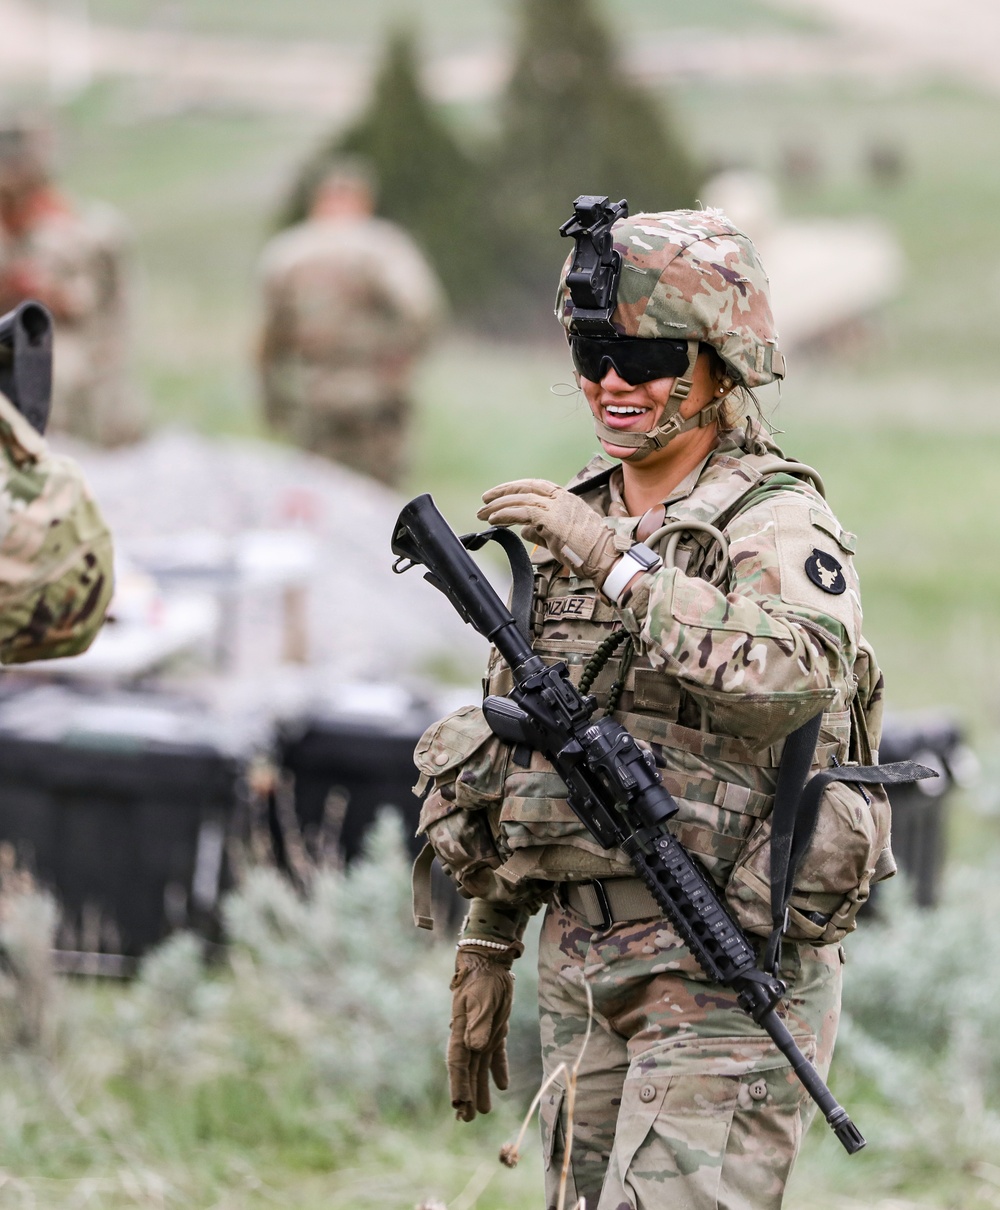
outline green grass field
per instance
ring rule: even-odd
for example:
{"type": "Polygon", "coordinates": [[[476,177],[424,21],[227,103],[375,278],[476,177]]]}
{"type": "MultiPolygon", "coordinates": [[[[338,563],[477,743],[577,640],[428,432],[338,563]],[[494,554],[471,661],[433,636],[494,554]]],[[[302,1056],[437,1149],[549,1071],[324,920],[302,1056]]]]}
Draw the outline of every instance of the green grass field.
{"type": "MultiPolygon", "coordinates": [[[[529,930],[511,1019],[512,1089],[497,1098],[493,1114],[456,1124],[446,1103],[444,1062],[451,946],[409,926],[409,865],[397,826],[376,829],[379,858],[319,875],[301,898],[274,872],[257,870],[226,904],[231,948],[206,970],[193,939],[180,935],[152,956],[130,986],[65,982],[48,1001],[43,1043],[31,1051],[9,1048],[17,1014],[38,1016],[38,995],[0,971],[0,1207],[258,1210],[278,1205],[304,1210],[440,1210],[529,1210],[539,1204],[541,1158],[535,1123],[529,1127],[516,1170],[498,1164],[499,1147],[513,1139],[537,1083],[533,930],[529,930]]],[[[821,1121],[811,1129],[786,1202],[787,1210],[994,1210],[1000,1136],[1000,943],[991,923],[1000,904],[996,864],[951,878],[942,909],[924,923],[914,919],[902,895],[889,896],[881,925],[865,923],[849,945],[854,976],[845,992],[846,1019],[830,1083],[870,1142],[866,1151],[849,1159],[821,1121]]],[[[5,895],[1,937],[18,954],[17,903],[5,895]]],[[[29,900],[20,911],[22,921],[40,908],[29,900]]]]}

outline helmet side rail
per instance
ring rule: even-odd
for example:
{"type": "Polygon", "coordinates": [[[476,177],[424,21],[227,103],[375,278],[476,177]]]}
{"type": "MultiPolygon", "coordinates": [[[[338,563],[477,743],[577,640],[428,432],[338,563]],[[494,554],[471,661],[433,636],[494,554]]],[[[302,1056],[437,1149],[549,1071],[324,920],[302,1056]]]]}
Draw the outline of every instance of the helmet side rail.
{"type": "Polygon", "coordinates": [[[526,744],[544,754],[568,787],[568,804],[601,847],[622,849],[709,979],[735,990],[740,1008],[762,1027],[782,1053],[848,1153],[855,1154],[867,1142],[788,1032],[777,1011],[787,987],[775,974],[759,969],[754,944],[733,919],[708,874],[667,829],[666,822],[679,809],[661,781],[652,756],[643,750],[628,731],[610,717],[592,720],[597,699],[579,694],[562,662],[547,665],[532,649],[528,638],[462,544],[479,545],[479,534],[460,539],[439,512],[429,494],[408,502],[399,515],[391,542],[397,573],[419,564],[426,568],[425,578],[447,596],[461,617],[495,646],[512,671],[514,687],[508,697],[488,696],[482,707],[493,732],[506,742],[526,744]]]}

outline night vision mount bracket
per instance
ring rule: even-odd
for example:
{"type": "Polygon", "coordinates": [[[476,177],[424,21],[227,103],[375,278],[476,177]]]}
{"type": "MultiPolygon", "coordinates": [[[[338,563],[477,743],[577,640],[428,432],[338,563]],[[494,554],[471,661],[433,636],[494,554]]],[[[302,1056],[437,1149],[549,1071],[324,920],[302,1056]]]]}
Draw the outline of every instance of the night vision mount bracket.
{"type": "Polygon", "coordinates": [[[571,295],[572,305],[568,326],[571,334],[589,337],[614,337],[618,335],[610,318],[616,306],[617,285],[621,269],[621,256],[614,250],[611,228],[615,221],[628,215],[628,202],[624,199],[611,205],[607,196],[580,195],[574,202],[574,215],[560,227],[560,235],[576,240],[576,249],[566,283],[571,295]]]}

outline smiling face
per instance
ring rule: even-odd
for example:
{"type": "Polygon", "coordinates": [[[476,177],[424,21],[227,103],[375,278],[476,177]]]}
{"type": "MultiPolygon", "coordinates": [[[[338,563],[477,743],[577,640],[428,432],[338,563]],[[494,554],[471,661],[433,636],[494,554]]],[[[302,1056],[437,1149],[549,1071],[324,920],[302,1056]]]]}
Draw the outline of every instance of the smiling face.
{"type": "MultiPolygon", "coordinates": [[[[625,381],[610,365],[599,383],[580,376],[581,388],[595,418],[610,428],[625,432],[648,433],[658,425],[676,378],[659,378],[634,386],[625,381]]],[[[718,380],[713,372],[711,355],[704,351],[698,358],[695,366],[692,389],[678,411],[685,420],[717,397],[718,380]]],[[[648,455],[646,461],[665,460],[696,441],[703,441],[710,434],[713,444],[717,428],[714,423],[703,428],[695,428],[680,434],[667,446],[648,455]]],[[[601,443],[606,453],[615,459],[628,460],[635,452],[633,447],[617,445],[601,436],[601,443]]]]}

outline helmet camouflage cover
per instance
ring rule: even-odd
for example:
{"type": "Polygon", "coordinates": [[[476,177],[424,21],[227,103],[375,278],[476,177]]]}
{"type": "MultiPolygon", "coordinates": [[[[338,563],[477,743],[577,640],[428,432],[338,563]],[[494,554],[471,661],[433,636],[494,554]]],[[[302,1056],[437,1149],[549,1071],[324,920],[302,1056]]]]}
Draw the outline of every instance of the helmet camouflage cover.
{"type": "MultiPolygon", "coordinates": [[[[642,213],[617,220],[612,227],[614,247],[622,259],[615,309],[610,320],[621,336],[703,342],[715,348],[738,382],[754,388],[784,377],[784,359],[779,351],[770,305],[768,280],[752,242],[719,209],[642,213]]],[[[572,261],[572,254],[564,265],[556,301],[556,315],[568,330],[574,308],[565,279],[572,261]]]]}

